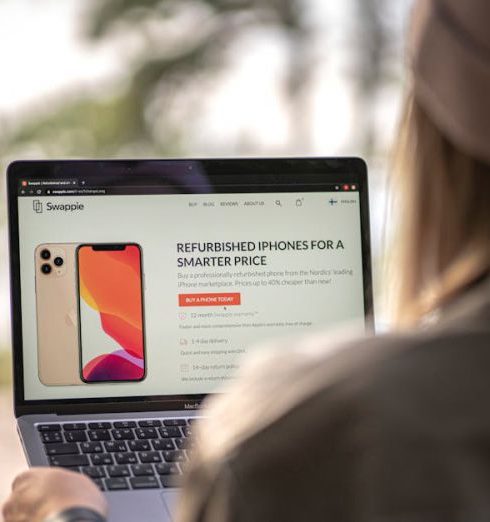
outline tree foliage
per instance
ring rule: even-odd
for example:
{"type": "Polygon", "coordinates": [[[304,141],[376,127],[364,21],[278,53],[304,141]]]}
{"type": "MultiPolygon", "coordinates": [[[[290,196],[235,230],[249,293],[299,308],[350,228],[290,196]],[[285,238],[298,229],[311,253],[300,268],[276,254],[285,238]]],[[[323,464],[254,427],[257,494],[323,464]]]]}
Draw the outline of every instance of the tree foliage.
{"type": "MultiPolygon", "coordinates": [[[[179,153],[185,149],[181,138],[186,125],[165,120],[171,103],[179,93],[193,85],[205,85],[207,79],[224,71],[229,64],[228,50],[249,29],[261,27],[280,32],[286,40],[291,42],[290,49],[296,49],[307,35],[302,14],[302,0],[99,0],[90,2],[85,21],[85,37],[95,45],[102,40],[116,39],[124,51],[124,41],[137,41],[136,49],[127,48],[127,89],[113,97],[101,99],[82,92],[75,93],[48,108],[8,136],[8,147],[15,147],[35,141],[47,155],[79,155],[101,156],[127,154],[128,150],[134,155],[179,153]],[[187,28],[182,31],[168,30],[183,23],[187,28]]],[[[299,94],[304,73],[300,56],[291,61],[291,70],[286,83],[291,101],[299,94]]]]}
{"type": "MultiPolygon", "coordinates": [[[[274,32],[284,44],[287,67],[282,82],[290,113],[291,143],[298,145],[292,150],[308,149],[311,139],[311,119],[308,113],[312,73],[317,65],[312,56],[313,29],[307,16],[309,0],[89,0],[82,21],[84,38],[94,46],[95,53],[99,43],[108,40],[116,42],[127,72],[122,80],[125,87],[103,96],[81,90],[50,100],[41,111],[26,118],[10,132],[0,135],[0,150],[24,150],[35,144],[37,151],[46,156],[132,156],[180,154],[186,152],[187,117],[172,118],[173,110],[179,104],[192,115],[196,107],[181,94],[208,85],[231,65],[232,55],[230,51],[248,31],[260,29],[274,32]]],[[[365,125],[359,124],[366,150],[372,148],[373,120],[370,103],[382,78],[384,60],[392,40],[389,25],[383,17],[390,0],[352,0],[359,23],[355,29],[358,36],[355,42],[359,56],[353,81],[357,84],[365,125]]],[[[206,92],[194,94],[193,100],[206,98],[206,92]]]]}

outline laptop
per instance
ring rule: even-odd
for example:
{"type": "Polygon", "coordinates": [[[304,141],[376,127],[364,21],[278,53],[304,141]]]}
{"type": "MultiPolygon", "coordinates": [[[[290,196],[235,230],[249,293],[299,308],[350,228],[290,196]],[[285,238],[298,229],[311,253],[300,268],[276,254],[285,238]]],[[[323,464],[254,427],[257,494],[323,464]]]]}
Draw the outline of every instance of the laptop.
{"type": "Polygon", "coordinates": [[[15,406],[18,430],[29,466],[63,466],[90,476],[107,496],[110,506],[110,521],[170,520],[183,473],[192,455],[192,432],[202,400],[232,380],[243,358],[259,348],[250,348],[267,338],[289,337],[349,323],[365,328],[373,326],[367,176],[365,162],[355,158],[289,158],[281,159],[112,160],[90,161],[18,161],[8,167],[9,226],[15,406]]]}

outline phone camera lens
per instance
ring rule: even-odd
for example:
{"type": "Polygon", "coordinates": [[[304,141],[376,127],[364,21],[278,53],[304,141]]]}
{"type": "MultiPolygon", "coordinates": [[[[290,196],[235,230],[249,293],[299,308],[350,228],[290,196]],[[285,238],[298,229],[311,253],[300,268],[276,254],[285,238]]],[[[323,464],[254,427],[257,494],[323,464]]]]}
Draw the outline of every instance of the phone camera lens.
{"type": "Polygon", "coordinates": [[[55,257],[53,262],[54,262],[55,265],[59,267],[63,265],[64,262],[62,258],[60,257],[55,257]]]}
{"type": "Polygon", "coordinates": [[[46,263],[41,266],[41,270],[43,274],[47,274],[46,275],[51,273],[52,269],[51,265],[50,265],[46,263]]]}
{"type": "Polygon", "coordinates": [[[50,251],[46,249],[42,249],[44,250],[41,250],[40,255],[42,259],[47,260],[51,257],[50,251]]]}

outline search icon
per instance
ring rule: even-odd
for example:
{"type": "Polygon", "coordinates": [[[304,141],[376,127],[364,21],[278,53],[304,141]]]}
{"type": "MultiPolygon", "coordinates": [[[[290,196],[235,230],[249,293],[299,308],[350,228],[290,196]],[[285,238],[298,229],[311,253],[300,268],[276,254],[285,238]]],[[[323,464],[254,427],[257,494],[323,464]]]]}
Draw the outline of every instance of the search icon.
{"type": "Polygon", "coordinates": [[[281,200],[275,200],[275,205],[281,207],[282,207],[282,203],[281,200]]]}

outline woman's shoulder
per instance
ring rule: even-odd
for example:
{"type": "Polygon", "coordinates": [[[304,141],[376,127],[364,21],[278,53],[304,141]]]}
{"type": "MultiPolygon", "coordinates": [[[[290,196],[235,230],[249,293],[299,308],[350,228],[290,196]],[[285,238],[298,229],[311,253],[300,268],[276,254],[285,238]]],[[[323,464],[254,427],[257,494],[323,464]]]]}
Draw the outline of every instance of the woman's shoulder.
{"type": "Polygon", "coordinates": [[[211,397],[205,402],[203,410],[206,420],[198,429],[196,435],[198,443],[202,442],[205,447],[205,453],[214,458],[233,452],[236,447],[255,434],[271,425],[322,391],[335,388],[347,379],[355,378],[356,373],[372,371],[372,367],[407,344],[394,336],[372,337],[353,335],[333,335],[329,331],[291,340],[278,340],[253,347],[252,354],[244,362],[235,380],[223,389],[223,393],[211,397]]]}
{"type": "MultiPolygon", "coordinates": [[[[256,351],[257,356],[245,363],[239,376],[226,392],[209,400],[203,412],[207,418],[196,424],[194,455],[188,471],[186,503],[181,505],[182,513],[189,513],[211,503],[220,506],[231,495],[255,500],[239,509],[266,509],[287,506],[285,516],[261,518],[289,520],[303,519],[293,510],[302,503],[286,501],[297,496],[297,480],[301,475],[317,499],[351,498],[353,493],[350,489],[357,481],[350,473],[355,463],[373,455],[393,451],[393,460],[388,459],[387,468],[395,462],[401,475],[420,457],[404,450],[415,440],[429,441],[427,448],[453,447],[453,441],[440,439],[453,437],[461,426],[478,430],[478,423],[490,423],[490,415],[482,398],[490,395],[488,372],[490,365],[490,330],[487,321],[487,328],[464,328],[451,321],[450,326],[423,331],[333,341],[329,332],[289,342],[268,343],[256,351]],[[335,487],[336,493],[328,497],[321,496],[326,480],[335,487]],[[265,487],[257,488],[257,481],[265,487]]],[[[321,519],[315,509],[322,513],[336,511],[318,501],[311,508],[310,519],[321,519]]]]}
{"type": "MultiPolygon", "coordinates": [[[[223,456],[234,451],[241,444],[264,430],[279,426],[281,419],[299,417],[303,423],[306,410],[313,419],[317,413],[323,415],[349,407],[357,410],[383,408],[393,404],[404,404],[419,408],[429,396],[438,397],[444,389],[448,394],[454,388],[465,389],[471,385],[470,372],[479,380],[481,369],[490,367],[490,329],[463,329],[449,325],[445,328],[432,328],[428,330],[378,336],[362,336],[340,341],[327,332],[310,336],[288,343],[281,341],[256,348],[254,357],[245,362],[236,381],[222,394],[209,400],[204,410],[209,417],[197,434],[205,446],[205,453],[212,457],[223,456]]],[[[482,380],[488,371],[481,371],[482,380]]],[[[426,415],[433,416],[429,408],[426,415]]]]}

